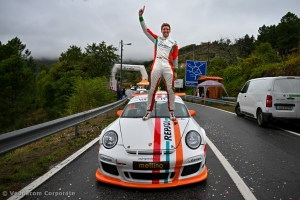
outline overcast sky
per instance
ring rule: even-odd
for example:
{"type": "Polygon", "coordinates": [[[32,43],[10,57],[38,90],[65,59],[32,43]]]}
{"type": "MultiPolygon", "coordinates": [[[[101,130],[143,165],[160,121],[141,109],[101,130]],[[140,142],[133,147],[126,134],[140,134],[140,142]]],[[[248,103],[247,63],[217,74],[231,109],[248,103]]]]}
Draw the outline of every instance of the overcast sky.
{"type": "Polygon", "coordinates": [[[153,46],[151,42],[143,33],[138,20],[138,10],[145,5],[144,18],[149,28],[155,33],[160,35],[160,27],[163,22],[168,22],[171,26],[171,37],[177,41],[179,48],[191,44],[199,44],[203,42],[219,40],[221,38],[228,38],[232,40],[248,35],[257,37],[259,27],[264,26],[277,25],[283,16],[290,12],[300,17],[300,0],[189,0],[185,1],[165,0],[0,0],[0,41],[5,44],[16,36],[20,39],[32,53],[33,59],[46,58],[57,58],[71,46],[75,45],[84,49],[88,44],[105,42],[118,48],[121,40],[125,43],[132,43],[131,47],[123,45],[123,59],[151,60],[153,55],[153,46]]]}

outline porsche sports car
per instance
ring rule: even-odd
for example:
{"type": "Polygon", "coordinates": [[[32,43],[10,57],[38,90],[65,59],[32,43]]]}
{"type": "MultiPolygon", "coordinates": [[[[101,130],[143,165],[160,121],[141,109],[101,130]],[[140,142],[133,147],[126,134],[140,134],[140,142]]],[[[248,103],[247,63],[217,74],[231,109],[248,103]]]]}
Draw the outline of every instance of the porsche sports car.
{"type": "Polygon", "coordinates": [[[136,96],[130,100],[123,110],[117,112],[119,118],[106,127],[100,135],[98,155],[98,168],[96,171],[96,179],[101,182],[127,187],[138,188],[160,188],[173,187],[203,181],[207,179],[208,174],[206,164],[206,133],[193,118],[196,114],[194,110],[188,110],[184,102],[181,97],[176,95],[175,100],[175,111],[176,120],[172,122],[169,118],[169,113],[167,104],[168,98],[167,94],[162,92],[157,92],[155,96],[155,104],[151,119],[144,121],[142,119],[146,112],[147,100],[147,95],[136,96]]]}

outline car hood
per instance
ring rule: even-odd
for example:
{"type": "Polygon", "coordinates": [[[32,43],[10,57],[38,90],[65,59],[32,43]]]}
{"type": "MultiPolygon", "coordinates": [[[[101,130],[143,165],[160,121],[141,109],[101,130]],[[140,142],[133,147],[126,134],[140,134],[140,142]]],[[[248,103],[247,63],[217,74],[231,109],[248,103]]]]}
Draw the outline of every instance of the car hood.
{"type": "Polygon", "coordinates": [[[162,149],[175,149],[180,142],[183,133],[190,120],[189,118],[178,119],[175,121],[171,121],[167,118],[151,118],[144,122],[141,118],[136,119],[128,118],[120,118],[119,122],[121,134],[124,146],[128,150],[144,150],[148,151],[162,149]]]}

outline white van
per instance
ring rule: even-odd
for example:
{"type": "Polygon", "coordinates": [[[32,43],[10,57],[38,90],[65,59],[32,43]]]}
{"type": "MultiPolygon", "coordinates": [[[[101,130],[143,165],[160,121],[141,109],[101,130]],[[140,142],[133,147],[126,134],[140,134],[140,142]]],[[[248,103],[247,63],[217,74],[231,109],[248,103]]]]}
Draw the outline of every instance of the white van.
{"type": "Polygon", "coordinates": [[[300,76],[280,76],[278,77],[268,77],[252,79],[246,82],[246,83],[241,90],[237,98],[237,104],[235,110],[236,114],[241,117],[245,115],[255,118],[260,126],[264,126],[268,124],[271,120],[300,120],[300,76]]]}

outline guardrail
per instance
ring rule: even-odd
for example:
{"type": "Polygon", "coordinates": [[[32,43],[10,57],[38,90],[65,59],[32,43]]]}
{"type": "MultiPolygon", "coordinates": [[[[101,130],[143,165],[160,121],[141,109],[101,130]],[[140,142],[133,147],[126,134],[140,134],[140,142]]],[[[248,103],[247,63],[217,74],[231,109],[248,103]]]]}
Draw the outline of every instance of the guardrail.
{"type": "Polygon", "coordinates": [[[225,105],[236,106],[236,102],[222,100],[218,99],[208,98],[204,99],[203,97],[194,96],[190,95],[185,95],[187,96],[183,97],[185,100],[195,102],[199,102],[203,101],[203,103],[205,99],[206,103],[210,102],[215,103],[223,104],[225,105]]]}
{"type": "Polygon", "coordinates": [[[70,127],[75,126],[75,136],[78,136],[78,124],[79,124],[90,119],[107,112],[115,108],[120,106],[126,102],[127,98],[126,98],[110,104],[98,108],[83,112],[55,120],[33,126],[26,128],[3,134],[0,135],[0,154],[6,153],[10,151],[18,148],[25,145],[53,134],[70,127]]]}

